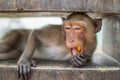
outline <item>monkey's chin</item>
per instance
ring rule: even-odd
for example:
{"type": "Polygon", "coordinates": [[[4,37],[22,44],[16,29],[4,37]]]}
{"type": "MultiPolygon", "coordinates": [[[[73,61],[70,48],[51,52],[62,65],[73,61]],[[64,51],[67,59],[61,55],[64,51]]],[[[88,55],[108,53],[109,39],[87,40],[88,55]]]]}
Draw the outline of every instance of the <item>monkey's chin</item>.
{"type": "Polygon", "coordinates": [[[76,51],[78,50],[75,48],[71,48],[71,53],[74,57],[75,56],[79,55],[80,51],[76,51]]]}

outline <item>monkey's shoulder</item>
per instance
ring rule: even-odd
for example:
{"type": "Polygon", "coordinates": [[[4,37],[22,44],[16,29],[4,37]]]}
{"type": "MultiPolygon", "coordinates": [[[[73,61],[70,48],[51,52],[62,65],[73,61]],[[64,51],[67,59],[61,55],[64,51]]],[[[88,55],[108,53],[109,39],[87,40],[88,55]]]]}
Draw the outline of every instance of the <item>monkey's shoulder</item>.
{"type": "Polygon", "coordinates": [[[53,44],[57,44],[61,45],[59,44],[63,45],[65,41],[63,34],[62,36],[63,29],[62,31],[61,25],[49,25],[45,26],[42,28],[38,30],[36,30],[37,32],[37,36],[42,43],[45,44],[49,44],[49,45],[53,44]]]}
{"type": "Polygon", "coordinates": [[[44,26],[38,30],[43,30],[41,31],[45,30],[48,31],[48,30],[52,31],[50,30],[61,30],[61,26],[63,25],[54,25],[51,24],[44,26]]]}
{"type": "Polygon", "coordinates": [[[62,31],[61,25],[48,25],[38,30],[39,34],[40,35],[48,38],[49,37],[53,38],[60,37],[61,37],[61,34],[63,30],[62,31]]]}

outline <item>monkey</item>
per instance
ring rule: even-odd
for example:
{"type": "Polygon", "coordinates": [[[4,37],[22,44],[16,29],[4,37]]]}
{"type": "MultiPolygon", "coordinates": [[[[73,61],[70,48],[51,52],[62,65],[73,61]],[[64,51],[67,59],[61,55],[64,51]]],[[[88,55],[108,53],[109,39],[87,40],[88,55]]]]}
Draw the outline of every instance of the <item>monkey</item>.
{"type": "Polygon", "coordinates": [[[42,27],[44,28],[33,30],[13,30],[9,32],[1,39],[0,46],[0,60],[11,59],[15,58],[19,58],[17,65],[18,65],[18,72],[19,78],[21,78],[25,80],[28,80],[30,77],[31,73],[31,67],[34,66],[32,67],[36,66],[35,62],[32,60],[33,58],[38,59],[58,60],[70,60],[71,64],[75,67],[80,67],[84,66],[90,61],[94,51],[96,47],[96,36],[95,34],[101,30],[102,20],[100,19],[96,19],[94,20],[84,13],[76,12],[71,13],[73,14],[68,15],[66,19],[64,20],[62,25],[49,25],[42,27]],[[80,49],[78,52],[77,47],[78,45],[80,49]]]}

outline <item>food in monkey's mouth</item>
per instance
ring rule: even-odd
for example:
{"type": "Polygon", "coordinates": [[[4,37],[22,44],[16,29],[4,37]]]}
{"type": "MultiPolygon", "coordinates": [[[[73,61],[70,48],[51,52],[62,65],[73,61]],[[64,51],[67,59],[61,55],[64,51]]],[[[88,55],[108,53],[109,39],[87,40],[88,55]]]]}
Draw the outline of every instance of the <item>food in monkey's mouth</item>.
{"type": "Polygon", "coordinates": [[[76,47],[76,48],[79,53],[81,51],[81,47],[79,46],[76,47]]]}
{"type": "Polygon", "coordinates": [[[76,46],[78,47],[71,48],[71,52],[73,56],[74,56],[78,55],[81,51],[81,46],[76,46]]]}

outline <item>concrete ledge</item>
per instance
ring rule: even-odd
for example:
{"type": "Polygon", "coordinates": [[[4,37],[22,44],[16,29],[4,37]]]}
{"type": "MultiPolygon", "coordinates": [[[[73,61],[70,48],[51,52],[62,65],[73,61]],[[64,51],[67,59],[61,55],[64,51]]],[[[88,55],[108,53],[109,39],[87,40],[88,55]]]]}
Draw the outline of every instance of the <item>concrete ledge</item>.
{"type": "MultiPolygon", "coordinates": [[[[120,78],[120,68],[118,67],[96,67],[98,66],[91,67],[87,67],[89,66],[82,68],[84,67],[80,68],[74,68],[68,63],[70,62],[56,62],[58,61],[50,63],[48,62],[50,61],[44,61],[46,62],[45,64],[43,60],[37,67],[33,68],[32,69],[32,75],[30,80],[119,80],[120,78]]],[[[0,61],[1,62],[0,67],[0,80],[20,80],[17,77],[17,66],[15,65],[16,61],[11,61],[11,60],[9,61],[0,61]]]]}
{"type": "Polygon", "coordinates": [[[0,12],[30,12],[45,11],[45,12],[52,11],[52,12],[57,11],[67,12],[74,11],[89,12],[93,12],[108,13],[120,13],[120,0],[109,0],[111,1],[105,0],[0,0],[0,12]]]}

